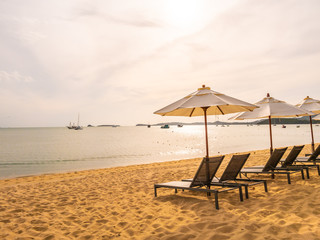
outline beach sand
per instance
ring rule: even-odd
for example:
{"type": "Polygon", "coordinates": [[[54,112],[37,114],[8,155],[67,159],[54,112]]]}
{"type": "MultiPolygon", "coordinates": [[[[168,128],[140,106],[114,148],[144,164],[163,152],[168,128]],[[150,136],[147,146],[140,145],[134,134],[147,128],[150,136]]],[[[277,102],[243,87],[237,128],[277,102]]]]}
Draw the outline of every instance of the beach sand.
{"type": "MultiPolygon", "coordinates": [[[[193,192],[186,191],[175,194],[173,189],[158,189],[158,198],[154,197],[154,184],[159,183],[193,177],[201,159],[196,159],[85,171],[60,174],[53,174],[9,179],[0,181],[0,239],[151,239],[215,239],[219,240],[228,239],[262,239],[298,239],[320,239],[320,177],[315,170],[311,170],[310,180],[302,180],[300,174],[292,174],[292,184],[288,186],[286,176],[278,176],[273,180],[267,175],[269,192],[265,194],[262,183],[249,189],[250,198],[240,202],[237,190],[219,194],[220,211],[215,209],[213,196],[207,197],[205,193],[193,192]]],[[[245,166],[260,165],[265,163],[269,154],[269,150],[253,151],[245,166]]],[[[219,176],[233,154],[228,154],[218,172],[219,176]]],[[[303,153],[310,152],[310,146],[306,146],[303,153]]]]}

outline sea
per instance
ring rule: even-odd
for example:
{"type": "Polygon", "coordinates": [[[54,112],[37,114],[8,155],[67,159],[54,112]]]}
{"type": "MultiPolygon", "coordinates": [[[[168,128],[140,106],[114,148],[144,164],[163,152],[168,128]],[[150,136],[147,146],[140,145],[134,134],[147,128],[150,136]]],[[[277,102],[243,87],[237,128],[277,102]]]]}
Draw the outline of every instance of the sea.
{"type": "MultiPolygon", "coordinates": [[[[205,156],[205,133],[203,125],[184,125],[183,127],[171,126],[167,129],[163,129],[158,126],[153,126],[149,128],[145,126],[95,127],[88,127],[78,131],[69,129],[65,127],[45,128],[0,128],[0,179],[4,179],[25,176],[53,173],[60,173],[74,171],[115,167],[185,159],[197,158],[205,156]]],[[[208,129],[209,147],[209,156],[223,154],[265,149],[270,148],[269,131],[268,125],[217,125],[209,125],[208,129]]],[[[286,125],[286,129],[280,125],[272,126],[274,147],[281,147],[311,143],[310,125],[286,125]]],[[[317,144],[320,140],[320,125],[314,125],[314,139],[317,144]]]]}

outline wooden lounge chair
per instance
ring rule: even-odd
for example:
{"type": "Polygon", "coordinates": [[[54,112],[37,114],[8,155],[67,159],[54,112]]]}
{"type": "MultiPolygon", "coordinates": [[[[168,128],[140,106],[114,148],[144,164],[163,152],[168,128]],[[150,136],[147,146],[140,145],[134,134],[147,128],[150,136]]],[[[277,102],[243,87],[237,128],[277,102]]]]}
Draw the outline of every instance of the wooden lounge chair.
{"type": "Polygon", "coordinates": [[[201,163],[192,181],[174,181],[165,183],[155,184],[154,189],[155,197],[157,197],[157,188],[171,188],[175,189],[175,193],[177,193],[177,189],[196,191],[205,192],[209,195],[210,193],[214,193],[215,199],[215,205],[216,209],[219,209],[218,194],[221,192],[229,191],[230,190],[239,189],[240,201],[243,201],[242,189],[240,185],[238,186],[219,186],[219,188],[211,189],[211,182],[217,171],[224,157],[224,156],[216,157],[204,158],[201,163]]]}
{"type": "Polygon", "coordinates": [[[291,184],[290,174],[295,173],[300,171],[302,176],[302,179],[304,179],[304,174],[303,169],[290,169],[278,167],[277,169],[277,166],[281,159],[287,149],[287,147],[283,148],[275,149],[269,159],[265,165],[266,166],[257,166],[249,167],[245,168],[240,171],[240,176],[242,175],[246,176],[249,174],[270,174],[273,179],[275,174],[283,174],[287,175],[288,184],[291,184]]]}
{"type": "MultiPolygon", "coordinates": [[[[241,178],[237,178],[238,175],[248,158],[250,154],[243,154],[241,155],[233,155],[227,166],[224,171],[220,178],[216,177],[213,178],[210,185],[213,186],[232,186],[236,187],[240,185],[244,187],[245,189],[245,194],[246,198],[249,198],[248,187],[253,185],[262,184],[263,182],[265,191],[266,192],[268,191],[267,186],[267,182],[266,180],[262,180],[246,178],[247,179],[241,178]]],[[[192,181],[192,179],[184,179],[186,180],[181,180],[184,181],[192,181]]]]}

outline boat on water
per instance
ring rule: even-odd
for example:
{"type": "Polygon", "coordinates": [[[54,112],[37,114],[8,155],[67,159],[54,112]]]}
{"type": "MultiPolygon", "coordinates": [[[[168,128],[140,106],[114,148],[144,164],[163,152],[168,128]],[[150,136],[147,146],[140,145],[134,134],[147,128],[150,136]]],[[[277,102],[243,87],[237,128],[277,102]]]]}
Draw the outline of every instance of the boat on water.
{"type": "Polygon", "coordinates": [[[78,113],[78,120],[77,125],[71,124],[71,121],[69,125],[70,126],[67,126],[68,129],[79,130],[83,130],[83,127],[79,125],[80,116],[78,113]]]}
{"type": "Polygon", "coordinates": [[[77,126],[73,129],[76,130],[83,130],[83,127],[81,126],[77,126]]]}
{"type": "Polygon", "coordinates": [[[75,129],[76,127],[73,122],[73,124],[72,124],[70,121],[69,126],[66,127],[69,129],[75,129]]]}
{"type": "Polygon", "coordinates": [[[169,127],[170,126],[166,124],[166,125],[161,126],[162,129],[168,129],[169,127]]]}
{"type": "Polygon", "coordinates": [[[183,125],[182,124],[178,124],[177,127],[183,127],[183,125]]]}

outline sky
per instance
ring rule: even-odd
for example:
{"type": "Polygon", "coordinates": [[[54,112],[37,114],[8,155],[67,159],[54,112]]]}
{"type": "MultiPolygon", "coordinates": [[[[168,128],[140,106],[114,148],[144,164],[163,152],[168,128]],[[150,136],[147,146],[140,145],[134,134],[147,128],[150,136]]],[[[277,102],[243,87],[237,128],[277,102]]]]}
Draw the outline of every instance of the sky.
{"type": "MultiPolygon", "coordinates": [[[[26,0],[0,0],[0,127],[46,127],[65,126],[72,122],[76,122],[80,113],[80,125],[94,125],[107,124],[134,125],[138,123],[154,123],[175,121],[190,122],[203,121],[201,117],[190,118],[182,117],[163,117],[152,113],[195,91],[204,84],[213,90],[252,103],[258,102],[269,93],[273,97],[295,105],[300,102],[307,96],[320,100],[320,0],[266,0],[262,1],[250,0],[103,0],[70,0],[60,1],[26,0]]],[[[223,117],[209,116],[209,121],[223,120],[223,117]]]]}

